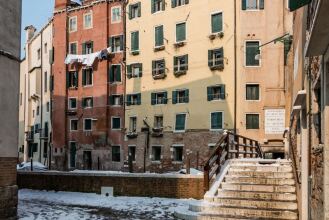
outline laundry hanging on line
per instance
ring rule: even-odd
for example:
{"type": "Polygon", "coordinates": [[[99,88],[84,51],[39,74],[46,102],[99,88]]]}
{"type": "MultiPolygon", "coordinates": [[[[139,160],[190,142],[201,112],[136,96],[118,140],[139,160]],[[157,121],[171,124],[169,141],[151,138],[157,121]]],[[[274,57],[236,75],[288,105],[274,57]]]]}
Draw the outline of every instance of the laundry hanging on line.
{"type": "Polygon", "coordinates": [[[66,64],[81,63],[82,65],[91,66],[92,66],[96,59],[102,60],[107,58],[108,54],[110,54],[111,50],[111,48],[110,47],[105,49],[94,53],[81,55],[72,54],[68,54],[64,62],[66,64]]]}

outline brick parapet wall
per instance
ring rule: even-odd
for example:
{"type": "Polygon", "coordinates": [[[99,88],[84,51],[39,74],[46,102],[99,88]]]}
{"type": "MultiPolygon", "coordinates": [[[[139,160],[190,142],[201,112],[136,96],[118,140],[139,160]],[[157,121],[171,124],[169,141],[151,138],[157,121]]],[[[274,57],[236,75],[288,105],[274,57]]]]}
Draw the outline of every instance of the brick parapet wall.
{"type": "Polygon", "coordinates": [[[0,157],[0,187],[3,186],[9,186],[16,185],[16,170],[17,158],[0,157]]]}
{"type": "Polygon", "coordinates": [[[203,176],[187,175],[172,175],[132,174],[95,174],[58,172],[18,172],[18,184],[19,188],[25,188],[39,190],[67,191],[93,193],[101,193],[101,186],[113,187],[115,196],[129,196],[152,197],[183,198],[187,198],[202,199],[204,194],[203,189],[203,176]]]}

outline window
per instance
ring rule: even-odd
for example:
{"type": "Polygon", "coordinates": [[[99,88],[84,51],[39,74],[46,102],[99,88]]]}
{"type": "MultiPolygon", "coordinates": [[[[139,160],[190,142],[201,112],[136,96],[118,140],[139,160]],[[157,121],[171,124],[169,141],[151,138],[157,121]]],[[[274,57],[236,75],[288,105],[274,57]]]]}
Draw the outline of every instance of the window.
{"type": "Polygon", "coordinates": [[[82,54],[89,54],[93,53],[93,41],[89,41],[82,44],[82,54]]]}
{"type": "Polygon", "coordinates": [[[246,87],[246,100],[258,100],[260,99],[259,90],[259,84],[247,84],[246,87]]]}
{"type": "Polygon", "coordinates": [[[217,100],[225,100],[226,93],[225,92],[225,85],[214,85],[216,86],[211,86],[207,87],[207,99],[208,101],[217,100]]]}
{"type": "Polygon", "coordinates": [[[185,56],[180,56],[174,57],[174,73],[184,72],[188,70],[188,55],[183,55],[185,56]]]}
{"type": "Polygon", "coordinates": [[[167,92],[159,92],[155,93],[151,93],[151,104],[154,105],[163,104],[167,104],[167,100],[168,100],[167,96],[167,92]]]}
{"type": "Polygon", "coordinates": [[[78,119],[71,119],[70,122],[70,131],[77,131],[78,129],[78,119]]]}
{"type": "Polygon", "coordinates": [[[91,13],[84,14],[83,17],[83,23],[84,29],[88,29],[92,28],[93,24],[92,17],[92,13],[90,12],[91,13]]]}
{"type": "Polygon", "coordinates": [[[114,7],[110,10],[112,11],[111,17],[112,17],[111,21],[112,19],[112,23],[117,23],[121,22],[121,8],[119,7],[114,7]]]}
{"type": "Polygon", "coordinates": [[[161,76],[165,75],[165,60],[163,59],[159,60],[152,61],[152,73],[153,77],[159,76],[163,75],[161,76]]]}
{"type": "Polygon", "coordinates": [[[138,2],[138,3],[130,5],[129,8],[129,19],[135,19],[133,18],[141,17],[141,2],[138,2]]]}
{"type": "Polygon", "coordinates": [[[189,3],[189,0],[172,0],[172,8],[174,8],[180,6],[185,5],[189,3]]]}
{"type": "Polygon", "coordinates": [[[259,129],[259,114],[246,114],[246,129],[259,129]]]}
{"type": "Polygon", "coordinates": [[[46,72],[44,72],[44,92],[46,93],[48,90],[48,73],[46,72]]]}
{"type": "Polygon", "coordinates": [[[220,13],[216,13],[211,15],[211,31],[212,29],[211,33],[218,33],[223,31],[223,15],[220,11],[220,13]]]}
{"type": "Polygon", "coordinates": [[[77,18],[76,16],[74,17],[69,18],[69,32],[73,32],[77,31],[77,18]]]}
{"type": "Polygon", "coordinates": [[[173,146],[173,161],[180,162],[184,161],[183,160],[183,146],[173,146]]]}
{"type": "Polygon", "coordinates": [[[34,127],[35,131],[34,129],[35,133],[39,133],[40,131],[40,124],[35,124],[34,127]]]}
{"type": "Polygon", "coordinates": [[[131,32],[131,50],[132,52],[137,51],[139,51],[139,31],[133,31],[135,32],[131,32]]]}
{"type": "Polygon", "coordinates": [[[109,104],[112,106],[121,106],[123,103],[123,95],[111,95],[109,98],[109,104]]]}
{"type": "Polygon", "coordinates": [[[44,43],[44,52],[46,55],[48,51],[48,47],[47,43],[44,43]]]}
{"type": "Polygon", "coordinates": [[[68,101],[68,109],[76,109],[77,107],[77,98],[69,98],[68,101]]]}
{"type": "Polygon", "coordinates": [[[223,112],[212,112],[211,115],[211,130],[216,130],[223,129],[223,112]]]}
{"type": "Polygon", "coordinates": [[[141,93],[137,93],[139,94],[128,94],[127,97],[127,106],[132,105],[141,105],[141,93]]]}
{"type": "Polygon", "coordinates": [[[176,24],[176,42],[181,42],[186,40],[186,24],[185,22],[183,23],[176,24]]]}
{"type": "Polygon", "coordinates": [[[247,41],[246,44],[246,66],[259,66],[260,64],[259,59],[256,59],[256,56],[260,53],[259,46],[259,42],[257,41],[247,41]]]}
{"type": "Polygon", "coordinates": [[[112,52],[118,52],[123,51],[123,35],[121,35],[117,36],[110,37],[110,39],[109,39],[112,52]]]}
{"type": "Polygon", "coordinates": [[[82,106],[84,109],[88,108],[92,108],[93,106],[93,97],[86,97],[82,99],[82,106]]]}
{"type": "Polygon", "coordinates": [[[78,72],[74,71],[70,71],[69,73],[68,71],[67,78],[67,88],[74,88],[78,87],[78,72]]]}
{"type": "Polygon", "coordinates": [[[264,0],[242,0],[242,10],[253,10],[264,9],[264,0]]]}
{"type": "Polygon", "coordinates": [[[129,161],[129,156],[130,156],[132,161],[135,161],[136,159],[136,146],[128,146],[128,159],[129,161]]]}
{"type": "Polygon", "coordinates": [[[41,49],[38,49],[37,52],[37,57],[39,61],[41,58],[41,49]]]}
{"type": "Polygon", "coordinates": [[[127,65],[127,77],[129,78],[142,77],[142,63],[134,63],[136,64],[127,65]]]}
{"type": "Polygon", "coordinates": [[[37,106],[37,115],[41,114],[40,113],[40,108],[41,107],[37,106]]]}
{"type": "Polygon", "coordinates": [[[109,73],[109,77],[110,83],[122,82],[121,81],[121,65],[111,65],[110,68],[109,73]]]}
{"type": "Polygon", "coordinates": [[[77,43],[75,42],[73,42],[69,44],[69,53],[72,54],[77,54],[77,43]]]}
{"type": "Polygon", "coordinates": [[[152,2],[151,8],[151,12],[152,14],[160,11],[164,11],[165,9],[165,0],[151,0],[152,2]]]}
{"type": "Polygon", "coordinates": [[[185,113],[180,113],[182,114],[176,114],[175,129],[175,131],[185,131],[186,115],[185,113]]]}
{"type": "Polygon", "coordinates": [[[161,115],[158,115],[154,116],[154,128],[163,128],[163,116],[161,115]]]}
{"type": "Polygon", "coordinates": [[[152,155],[151,157],[152,161],[160,161],[161,159],[161,146],[152,146],[152,155]]]}
{"type": "Polygon", "coordinates": [[[70,166],[71,168],[75,168],[76,166],[76,157],[77,143],[75,142],[70,142],[70,166]]]}
{"type": "Polygon", "coordinates": [[[86,131],[92,131],[92,119],[88,118],[90,119],[84,119],[83,124],[83,130],[86,131]]]}
{"type": "Polygon", "coordinates": [[[120,130],[121,128],[121,118],[119,117],[112,117],[112,129],[115,130],[120,130]]]}
{"type": "Polygon", "coordinates": [[[46,108],[48,113],[50,110],[50,102],[46,102],[48,103],[46,104],[47,106],[46,108]]]}
{"type": "Polygon", "coordinates": [[[88,69],[83,69],[82,72],[82,85],[85,86],[92,86],[93,84],[93,69],[91,68],[86,68],[88,69]]]}
{"type": "Polygon", "coordinates": [[[137,117],[135,116],[131,117],[129,119],[129,132],[137,132],[137,117]]]}
{"type": "Polygon", "coordinates": [[[172,102],[173,104],[184,103],[188,103],[189,101],[189,90],[187,89],[183,89],[185,90],[177,90],[172,92],[172,102]]]}
{"type": "Polygon", "coordinates": [[[209,50],[208,53],[208,66],[212,69],[223,69],[224,65],[224,55],[223,48],[218,48],[220,49],[209,50]]]}
{"type": "Polygon", "coordinates": [[[155,29],[155,47],[160,47],[164,45],[164,36],[163,25],[159,25],[161,26],[156,26],[155,29]]]}
{"type": "Polygon", "coordinates": [[[120,162],[121,160],[120,146],[112,146],[112,161],[115,162],[120,162]]]}

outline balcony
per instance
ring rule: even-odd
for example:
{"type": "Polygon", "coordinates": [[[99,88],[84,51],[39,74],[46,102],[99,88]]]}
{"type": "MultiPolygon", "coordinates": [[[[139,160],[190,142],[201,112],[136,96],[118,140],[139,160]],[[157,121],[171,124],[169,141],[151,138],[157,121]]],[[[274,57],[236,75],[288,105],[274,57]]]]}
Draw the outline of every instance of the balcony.
{"type": "Polygon", "coordinates": [[[34,132],[33,131],[29,131],[27,132],[26,133],[26,141],[29,142],[34,141],[34,132]]]}
{"type": "Polygon", "coordinates": [[[329,4],[329,0],[311,0],[313,1],[309,4],[307,16],[307,28],[309,35],[308,34],[305,47],[306,51],[306,57],[312,56],[316,56],[324,54],[329,44],[329,37],[328,39],[329,31],[328,18],[329,4]]]}
{"type": "Polygon", "coordinates": [[[48,139],[49,135],[49,130],[47,129],[41,129],[40,132],[40,139],[48,139]]]}
{"type": "Polygon", "coordinates": [[[152,137],[163,137],[163,128],[161,127],[155,127],[157,128],[153,128],[152,131],[152,137]]]}
{"type": "Polygon", "coordinates": [[[126,134],[127,138],[131,139],[136,138],[137,138],[138,134],[136,131],[128,131],[126,134]]]}

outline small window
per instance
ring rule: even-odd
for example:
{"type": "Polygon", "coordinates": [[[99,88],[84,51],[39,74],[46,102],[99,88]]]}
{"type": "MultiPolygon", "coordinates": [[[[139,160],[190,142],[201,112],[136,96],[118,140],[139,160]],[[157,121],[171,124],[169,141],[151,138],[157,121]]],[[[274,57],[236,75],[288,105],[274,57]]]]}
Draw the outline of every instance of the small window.
{"type": "Polygon", "coordinates": [[[67,80],[67,87],[70,88],[77,88],[78,86],[78,72],[74,71],[70,71],[69,73],[68,71],[67,80]]]}
{"type": "Polygon", "coordinates": [[[132,161],[135,161],[136,159],[136,146],[128,146],[128,162],[129,160],[129,156],[130,156],[132,161]]]}
{"type": "Polygon", "coordinates": [[[186,114],[184,113],[180,113],[182,114],[176,114],[175,129],[175,131],[185,131],[186,121],[186,114]]]}
{"type": "Polygon", "coordinates": [[[259,90],[259,84],[247,84],[246,87],[246,100],[258,100],[260,99],[259,90]]]}
{"type": "Polygon", "coordinates": [[[211,115],[211,130],[218,130],[223,129],[223,112],[212,112],[211,115]]]}
{"type": "Polygon", "coordinates": [[[77,54],[77,43],[75,42],[73,42],[69,44],[69,49],[70,47],[69,52],[71,54],[77,54]]]}
{"type": "Polygon", "coordinates": [[[93,97],[86,97],[82,99],[82,106],[84,109],[88,108],[92,108],[93,106],[93,97]]]}
{"type": "Polygon", "coordinates": [[[257,10],[262,9],[260,10],[264,9],[264,0],[242,0],[242,10],[257,10]]]}
{"type": "Polygon", "coordinates": [[[77,107],[77,98],[69,98],[68,101],[68,109],[76,109],[77,107]]]}
{"type": "Polygon", "coordinates": [[[186,40],[186,23],[184,22],[182,23],[176,24],[176,42],[182,42],[186,40]]]}
{"type": "Polygon", "coordinates": [[[37,115],[41,114],[40,113],[40,108],[41,107],[37,106],[37,115]]]}
{"type": "Polygon", "coordinates": [[[247,41],[246,44],[246,66],[256,66],[256,67],[260,65],[259,59],[257,59],[257,55],[260,54],[259,46],[259,42],[257,41],[247,41]]]}
{"type": "Polygon", "coordinates": [[[44,92],[47,93],[48,89],[48,73],[46,72],[44,72],[44,92]]]}
{"type": "Polygon", "coordinates": [[[83,69],[82,72],[82,85],[85,86],[92,86],[93,84],[93,69],[91,68],[86,68],[88,69],[83,69]]]}
{"type": "Polygon", "coordinates": [[[141,105],[141,93],[137,93],[139,94],[131,94],[127,95],[127,106],[132,105],[141,105]]]}
{"type": "Polygon", "coordinates": [[[161,146],[152,146],[152,161],[160,161],[161,159],[161,146]]]}
{"type": "Polygon", "coordinates": [[[189,0],[172,0],[172,8],[174,8],[180,6],[185,5],[189,3],[189,0]]]}
{"type": "Polygon", "coordinates": [[[152,61],[152,73],[153,77],[162,76],[160,75],[165,75],[165,71],[166,69],[165,64],[165,60],[163,59],[161,60],[152,61]]]}
{"type": "Polygon", "coordinates": [[[78,129],[78,119],[71,119],[70,122],[70,131],[77,131],[78,129]]]}
{"type": "Polygon", "coordinates": [[[38,49],[37,52],[37,57],[39,61],[41,58],[41,49],[38,49]]]}
{"type": "Polygon", "coordinates": [[[88,29],[92,28],[93,24],[92,15],[91,11],[90,13],[84,14],[83,17],[83,21],[84,29],[88,29]]]}
{"type": "Polygon", "coordinates": [[[218,33],[223,31],[223,14],[221,13],[216,13],[211,15],[211,25],[212,33],[218,33]]]}
{"type": "Polygon", "coordinates": [[[76,159],[77,143],[75,142],[70,142],[70,166],[71,168],[75,168],[76,166],[76,159]]]}
{"type": "Polygon", "coordinates": [[[69,18],[69,32],[73,32],[77,31],[77,18],[76,16],[74,17],[69,18]]]}
{"type": "Polygon", "coordinates": [[[47,112],[51,111],[50,110],[50,102],[47,102],[46,106],[47,105],[46,109],[47,107],[47,112]]]}
{"type": "Polygon", "coordinates": [[[164,11],[165,9],[165,0],[152,0],[152,6],[151,4],[152,9],[152,11],[151,9],[152,14],[160,11],[164,11]]]}
{"type": "Polygon", "coordinates": [[[180,56],[174,57],[174,73],[184,72],[188,70],[188,55],[183,55],[185,56],[180,56]]]}
{"type": "Polygon", "coordinates": [[[111,65],[109,72],[109,77],[110,83],[116,83],[121,82],[121,65],[111,65]]]}
{"type": "Polygon", "coordinates": [[[138,2],[138,3],[130,5],[129,8],[129,19],[135,19],[133,18],[141,17],[141,2],[138,2]]]}
{"type": "Polygon", "coordinates": [[[35,124],[34,129],[35,129],[35,133],[39,133],[40,131],[40,124],[35,124]]]}
{"type": "Polygon", "coordinates": [[[259,129],[259,114],[246,114],[246,129],[259,129]]]}
{"type": "Polygon", "coordinates": [[[183,146],[173,146],[173,161],[180,162],[184,161],[183,160],[183,146]]]}
{"type": "Polygon", "coordinates": [[[137,51],[139,51],[139,31],[133,31],[135,32],[131,32],[131,50],[132,52],[137,51]]]}
{"type": "Polygon", "coordinates": [[[48,52],[48,47],[47,43],[44,43],[44,53],[47,54],[48,52]]]}
{"type": "Polygon", "coordinates": [[[112,129],[115,130],[120,130],[121,128],[121,118],[119,117],[112,117],[112,129]]]}
{"type": "Polygon", "coordinates": [[[179,90],[173,91],[173,95],[172,100],[173,104],[186,103],[190,102],[189,101],[189,90],[187,89],[183,89],[185,90],[179,90]]]}
{"type": "Polygon", "coordinates": [[[158,115],[154,116],[154,128],[163,128],[163,116],[161,115],[158,115]]]}
{"type": "Polygon", "coordinates": [[[117,23],[121,22],[121,8],[119,7],[113,7],[111,11],[112,11],[111,18],[112,16],[112,23],[117,23]]]}
{"type": "Polygon", "coordinates": [[[164,36],[163,25],[159,25],[161,26],[156,26],[155,29],[155,47],[160,47],[164,45],[164,36]]]}
{"type": "Polygon", "coordinates": [[[208,101],[217,100],[225,100],[225,95],[226,97],[225,90],[225,85],[214,85],[216,86],[211,86],[207,87],[207,99],[208,101]]]}
{"type": "Polygon", "coordinates": [[[109,99],[110,105],[113,106],[121,106],[123,102],[123,96],[121,95],[111,95],[109,99]]]}
{"type": "Polygon", "coordinates": [[[151,93],[151,103],[152,105],[167,104],[167,100],[168,100],[167,96],[167,92],[158,92],[156,93],[151,93]]]}
{"type": "Polygon", "coordinates": [[[116,36],[110,37],[110,44],[112,52],[119,52],[123,51],[123,35],[118,35],[120,36],[116,36]]]}
{"type": "Polygon", "coordinates": [[[223,48],[218,48],[220,49],[209,50],[208,53],[208,66],[212,69],[223,69],[224,65],[224,55],[223,48]]]}
{"type": "Polygon", "coordinates": [[[112,161],[115,162],[119,162],[121,161],[121,157],[120,146],[112,146],[112,161]]]}
{"type": "Polygon", "coordinates": [[[134,63],[136,64],[127,65],[127,77],[130,78],[142,77],[142,71],[143,71],[142,67],[142,63],[134,63]]]}
{"type": "Polygon", "coordinates": [[[89,54],[93,53],[93,41],[89,41],[82,44],[82,54],[89,54]]]}
{"type": "Polygon", "coordinates": [[[92,131],[92,119],[84,119],[83,124],[84,131],[92,131]]]}
{"type": "Polygon", "coordinates": [[[131,117],[129,119],[129,132],[137,132],[137,117],[135,116],[131,117]]]}

